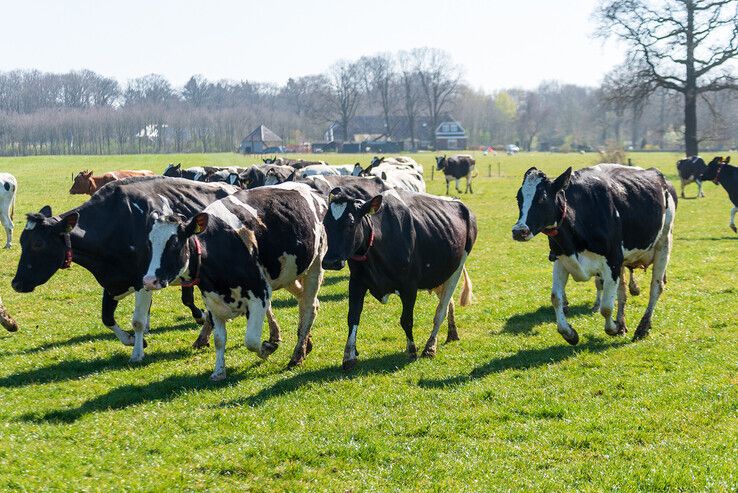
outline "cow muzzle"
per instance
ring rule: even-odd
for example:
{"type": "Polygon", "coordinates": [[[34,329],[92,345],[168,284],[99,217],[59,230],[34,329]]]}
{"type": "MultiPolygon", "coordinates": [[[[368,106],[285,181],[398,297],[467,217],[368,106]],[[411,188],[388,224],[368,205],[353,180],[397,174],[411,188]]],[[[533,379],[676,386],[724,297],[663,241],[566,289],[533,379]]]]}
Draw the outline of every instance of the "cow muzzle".
{"type": "Polygon", "coordinates": [[[166,282],[159,279],[155,276],[148,276],[148,275],[143,278],[142,282],[145,289],[150,291],[157,290],[161,289],[167,286],[166,282]]]}
{"type": "Polygon", "coordinates": [[[336,270],[334,271],[342,270],[345,265],[345,260],[337,259],[334,260],[330,259],[323,259],[322,264],[323,269],[328,270],[336,270]]]}
{"type": "Polygon", "coordinates": [[[20,293],[29,293],[33,291],[35,287],[22,282],[16,279],[13,279],[11,283],[12,288],[17,292],[20,293]]]}
{"type": "Polygon", "coordinates": [[[522,242],[531,240],[534,236],[526,225],[522,224],[516,224],[512,229],[512,236],[513,240],[522,242]]]}

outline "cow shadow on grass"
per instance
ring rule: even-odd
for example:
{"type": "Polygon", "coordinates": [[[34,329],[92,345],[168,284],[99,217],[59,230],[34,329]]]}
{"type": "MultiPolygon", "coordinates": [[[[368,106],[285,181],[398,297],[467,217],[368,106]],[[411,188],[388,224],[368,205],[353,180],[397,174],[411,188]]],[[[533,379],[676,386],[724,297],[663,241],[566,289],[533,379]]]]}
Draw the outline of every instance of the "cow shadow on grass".
{"type": "Polygon", "coordinates": [[[418,384],[421,387],[431,389],[448,387],[468,383],[485,377],[491,374],[498,373],[508,370],[527,370],[554,363],[559,363],[582,353],[599,353],[625,345],[629,342],[624,338],[616,338],[606,339],[598,337],[591,337],[584,343],[574,346],[563,344],[546,348],[521,350],[512,355],[501,358],[496,358],[482,365],[475,368],[467,375],[459,375],[438,379],[421,379],[418,384]]]}
{"type": "MultiPolygon", "coordinates": [[[[249,377],[251,369],[262,363],[256,362],[247,368],[229,373],[227,380],[215,383],[209,380],[209,372],[192,375],[176,375],[157,381],[141,385],[130,384],[122,386],[89,400],[74,408],[51,411],[43,414],[31,413],[22,415],[19,420],[29,422],[54,422],[71,423],[89,414],[122,409],[148,402],[161,401],[170,401],[180,396],[184,392],[195,390],[212,390],[227,386],[232,386],[249,377]]],[[[313,383],[325,383],[372,374],[390,373],[398,370],[411,362],[404,353],[371,358],[360,362],[360,366],[349,374],[344,373],[339,367],[325,368],[304,372],[297,370],[284,370],[288,377],[248,398],[222,403],[221,407],[245,405],[257,406],[273,398],[296,391],[306,385],[313,383]]]]}
{"type": "MultiPolygon", "coordinates": [[[[106,340],[120,344],[114,333],[109,330],[87,335],[78,335],[62,341],[54,341],[42,344],[36,347],[5,354],[8,355],[33,354],[64,347],[75,346],[83,343],[106,340]]],[[[150,330],[153,338],[159,333],[172,332],[196,332],[200,327],[189,317],[190,323],[180,323],[168,326],[158,327],[154,327],[150,330]]]]}
{"type": "MultiPolygon", "coordinates": [[[[555,315],[553,307],[549,305],[540,307],[534,311],[513,315],[506,320],[502,330],[504,332],[514,334],[530,334],[535,326],[548,323],[555,323],[555,315]]],[[[567,317],[592,314],[591,307],[585,304],[573,305],[568,307],[567,317]]]]}

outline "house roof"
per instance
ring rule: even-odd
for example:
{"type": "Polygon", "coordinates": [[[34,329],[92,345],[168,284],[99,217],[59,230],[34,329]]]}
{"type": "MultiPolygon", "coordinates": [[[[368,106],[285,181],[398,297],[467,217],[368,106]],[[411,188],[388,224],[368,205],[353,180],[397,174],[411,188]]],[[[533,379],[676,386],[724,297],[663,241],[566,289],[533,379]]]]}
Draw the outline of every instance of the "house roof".
{"type": "Polygon", "coordinates": [[[268,128],[263,125],[260,125],[244,138],[242,142],[244,141],[249,142],[255,142],[260,141],[266,143],[279,143],[283,140],[274,132],[268,128]]]}

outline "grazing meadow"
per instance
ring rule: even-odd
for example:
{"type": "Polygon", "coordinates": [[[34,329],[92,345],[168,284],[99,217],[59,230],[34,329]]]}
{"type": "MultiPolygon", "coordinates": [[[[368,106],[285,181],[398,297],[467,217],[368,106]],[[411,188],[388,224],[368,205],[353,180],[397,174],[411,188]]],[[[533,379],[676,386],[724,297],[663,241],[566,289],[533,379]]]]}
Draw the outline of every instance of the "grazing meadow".
{"type": "MultiPolygon", "coordinates": [[[[264,363],[244,347],[245,319],[228,323],[227,380],[210,382],[215,349],[192,350],[198,330],[174,287],[155,294],[144,363],[129,364],[131,348],[124,347],[100,321],[101,288],[86,270],[75,264],[29,294],[14,293],[10,286],[20,255],[18,240],[25,223],[24,214],[51,204],[55,215],[83,203],[86,197],[68,195],[72,174],[80,170],[148,169],[161,173],[170,161],[183,165],[250,165],[259,159],[235,154],[33,157],[0,159],[0,170],[14,174],[19,181],[13,248],[0,251],[0,296],[21,327],[17,333],[0,333],[0,490],[133,491],[185,490],[242,491],[735,491],[738,486],[738,237],[728,227],[729,199],[722,188],[706,182],[704,199],[695,199],[695,184],[679,202],[667,285],[656,309],[649,338],[634,344],[629,339],[647,304],[650,271],[635,273],[644,293],[627,301],[628,337],[607,337],[601,315],[591,313],[595,284],[569,282],[570,323],[580,334],[579,346],[569,346],[557,332],[550,300],[551,269],[546,238],[540,235],[527,244],[512,242],[510,231],[518,216],[515,195],[525,170],[533,164],[553,176],[571,165],[577,168],[597,163],[598,155],[529,153],[489,156],[478,155],[474,194],[459,196],[476,214],[480,234],[467,264],[474,287],[474,304],[455,310],[461,341],[445,344],[445,323],[435,359],[408,360],[397,296],[384,305],[368,296],[358,333],[359,365],[347,374],[340,369],[346,336],[348,270],[327,273],[320,295],[321,307],[313,331],[314,349],[300,368],[285,369],[296,337],[297,307],[288,292],[277,292],[273,303],[285,343],[264,363]]],[[[420,293],[415,314],[415,339],[420,348],[430,334],[436,296],[420,293]]],[[[629,156],[637,166],[658,166],[678,188],[674,153],[634,153],[629,156]]],[[[442,194],[446,185],[437,172],[431,181],[432,153],[413,155],[424,166],[429,193],[442,194]]],[[[332,164],[367,163],[371,155],[321,155],[332,164]]],[[[118,324],[128,328],[133,305],[131,296],[118,306],[118,324]]]]}

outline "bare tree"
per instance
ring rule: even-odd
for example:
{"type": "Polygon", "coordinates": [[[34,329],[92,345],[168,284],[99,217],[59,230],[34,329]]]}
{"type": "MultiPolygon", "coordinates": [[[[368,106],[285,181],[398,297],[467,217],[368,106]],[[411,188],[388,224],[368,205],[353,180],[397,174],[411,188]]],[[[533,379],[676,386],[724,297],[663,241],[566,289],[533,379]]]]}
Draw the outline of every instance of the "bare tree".
{"type": "Polygon", "coordinates": [[[736,79],[727,69],[726,63],[738,55],[738,0],[665,0],[657,5],[646,0],[604,0],[594,12],[599,24],[598,35],[602,37],[618,37],[629,45],[628,62],[634,66],[634,75],[636,79],[649,81],[655,85],[681,93],[684,98],[684,127],[685,149],[687,155],[698,155],[697,114],[697,101],[699,94],[737,88],[736,79]]]}
{"type": "Polygon", "coordinates": [[[367,92],[373,96],[378,103],[381,109],[384,122],[385,132],[386,137],[391,139],[392,133],[391,117],[397,102],[397,76],[394,59],[392,55],[387,53],[367,57],[363,57],[358,61],[364,68],[366,75],[367,92]]]}
{"type": "Polygon", "coordinates": [[[435,131],[440,122],[442,115],[454,97],[461,78],[460,68],[454,64],[449,54],[442,50],[434,48],[418,48],[411,51],[417,65],[415,66],[423,91],[424,98],[431,124],[431,137],[432,147],[436,147],[435,131]]]}
{"type": "Polygon", "coordinates": [[[330,118],[335,117],[340,121],[344,141],[349,141],[349,126],[351,121],[355,115],[361,99],[361,81],[359,68],[356,63],[350,63],[346,61],[339,61],[330,68],[328,76],[328,86],[326,94],[327,106],[330,118]]]}
{"type": "Polygon", "coordinates": [[[409,52],[403,51],[398,54],[398,61],[400,68],[399,76],[401,85],[404,114],[407,117],[412,150],[416,150],[416,122],[420,112],[420,98],[421,90],[419,77],[413,66],[413,55],[409,52]]]}

